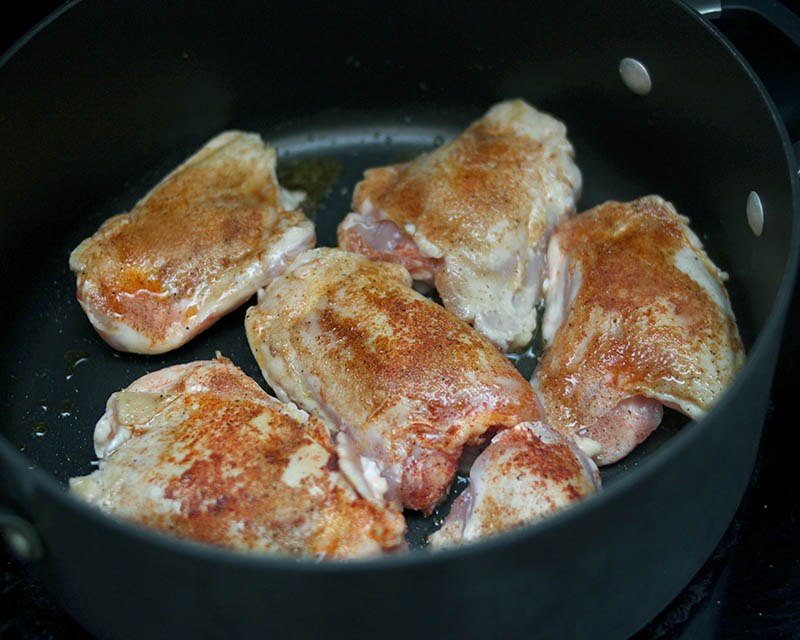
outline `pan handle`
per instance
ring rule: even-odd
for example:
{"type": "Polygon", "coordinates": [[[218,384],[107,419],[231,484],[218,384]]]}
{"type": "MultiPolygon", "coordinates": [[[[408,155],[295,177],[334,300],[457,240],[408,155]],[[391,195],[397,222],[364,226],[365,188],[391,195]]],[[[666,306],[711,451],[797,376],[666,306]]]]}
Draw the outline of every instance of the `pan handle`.
{"type": "Polygon", "coordinates": [[[750,11],[760,16],[781,32],[800,49],[800,16],[776,0],[685,0],[688,5],[705,17],[710,18],[719,17],[725,10],[743,10],[750,11]]]}
{"type": "MultiPolygon", "coordinates": [[[[721,17],[724,12],[732,10],[740,10],[752,13],[783,34],[796,49],[800,57],[800,15],[777,0],[683,0],[686,4],[705,18],[713,20],[721,17]]],[[[775,101],[789,131],[795,155],[800,166],[800,123],[797,116],[798,110],[796,106],[797,98],[787,99],[784,91],[773,92],[770,87],[776,73],[778,77],[785,73],[786,64],[770,67],[762,61],[756,71],[765,82],[767,89],[775,101]]],[[[788,83],[788,86],[796,86],[796,81],[788,83]]],[[[797,89],[793,95],[797,96],[797,89]]]]}

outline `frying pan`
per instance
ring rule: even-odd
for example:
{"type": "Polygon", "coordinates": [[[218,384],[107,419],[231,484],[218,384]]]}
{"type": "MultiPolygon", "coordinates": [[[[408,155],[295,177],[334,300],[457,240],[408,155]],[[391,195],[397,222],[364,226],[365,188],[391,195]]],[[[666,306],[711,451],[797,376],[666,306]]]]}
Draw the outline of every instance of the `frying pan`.
{"type": "Polygon", "coordinates": [[[7,398],[0,436],[0,521],[12,547],[68,611],[97,637],[306,637],[378,634],[385,637],[625,637],[642,626],[686,584],[717,544],[743,495],[757,449],[782,328],[798,263],[800,201],[795,162],[784,126],[760,83],[735,51],[698,13],[678,2],[446,3],[383,2],[379,9],[351,1],[304,7],[299,4],[104,2],[70,3],[22,46],[0,60],[0,191],[5,347],[0,356],[7,398]],[[93,332],[74,299],[74,283],[66,265],[69,251],[110,215],[129,208],[159,178],[219,130],[232,127],[257,131],[278,148],[287,176],[308,165],[329,167],[314,213],[320,244],[331,244],[336,223],[348,210],[349,191],[365,167],[405,159],[456,134],[497,100],[518,95],[566,122],[586,183],[580,207],[657,192],[690,217],[714,261],[730,274],[729,290],[749,356],[744,369],[706,418],[692,424],[668,424],[626,460],[604,471],[604,492],[558,516],[469,547],[433,554],[421,548],[397,557],[346,563],[318,563],[238,554],[177,540],[103,516],[66,493],[66,479],[91,470],[93,426],[110,394],[148,371],[222,352],[260,381],[244,337],[242,308],[173,354],[153,358],[113,353],[93,332]],[[629,90],[618,71],[623,57],[644,62],[653,86],[644,96],[629,90]],[[746,219],[760,205],[766,221],[758,237],[746,219]]]}

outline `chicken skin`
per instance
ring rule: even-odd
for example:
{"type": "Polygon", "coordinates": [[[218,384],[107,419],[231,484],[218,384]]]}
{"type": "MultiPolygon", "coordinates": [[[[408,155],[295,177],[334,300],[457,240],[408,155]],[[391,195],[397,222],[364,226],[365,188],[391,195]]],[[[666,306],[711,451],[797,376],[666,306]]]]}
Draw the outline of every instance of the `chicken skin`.
{"type": "Polygon", "coordinates": [[[417,281],[434,284],[446,308],[472,325],[502,351],[519,348],[529,343],[536,324],[535,307],[540,299],[547,237],[553,227],[574,212],[582,180],[564,124],[520,100],[509,100],[493,106],[483,117],[449,143],[406,164],[369,169],[354,190],[353,210],[338,227],[338,246],[377,259],[403,264],[417,281]]]}
{"type": "Polygon", "coordinates": [[[625,456],[660,424],[663,404],[696,419],[705,414],[743,364],[744,351],[724,284],[726,275],[711,262],[685,218],[661,197],[649,196],[630,202],[606,202],[561,224],[549,241],[545,315],[542,328],[546,349],[532,380],[549,423],[563,433],[573,435],[593,452],[597,464],[610,464],[625,456]]]}
{"type": "Polygon", "coordinates": [[[276,153],[255,134],[231,130],[218,135],[166,177],[129,212],[108,218],[94,235],[80,243],[70,256],[70,266],[77,276],[77,299],[97,332],[116,350],[148,354],[162,353],[181,346],[225,314],[240,305],[279,274],[296,254],[314,245],[314,225],[296,208],[304,194],[282,190],[275,178],[276,153]]]}
{"type": "Polygon", "coordinates": [[[428,538],[433,549],[476,541],[522,525],[540,520],[572,505],[599,490],[601,485],[600,475],[595,463],[568,438],[541,422],[530,422],[499,432],[473,463],[470,473],[470,485],[456,498],[441,528],[428,538]]]}
{"type": "Polygon", "coordinates": [[[70,491],[112,514],[164,532],[205,543],[244,551],[267,551],[320,558],[348,558],[370,556],[405,547],[405,521],[399,510],[363,499],[338,469],[338,461],[327,426],[303,411],[275,400],[228,360],[221,358],[178,365],[148,374],[109,398],[106,412],[96,426],[94,440],[100,468],[89,475],[70,479],[70,491]]]}
{"type": "Polygon", "coordinates": [[[477,446],[496,430],[539,418],[534,391],[505,357],[471,327],[410,287],[412,280],[406,268],[335,249],[320,248],[302,253],[284,274],[259,294],[259,304],[249,309],[246,318],[247,339],[266,380],[281,399],[291,401],[336,425],[342,468],[365,493],[371,490],[375,500],[383,496],[404,507],[429,513],[444,496],[454,476],[464,445],[477,446]]]}

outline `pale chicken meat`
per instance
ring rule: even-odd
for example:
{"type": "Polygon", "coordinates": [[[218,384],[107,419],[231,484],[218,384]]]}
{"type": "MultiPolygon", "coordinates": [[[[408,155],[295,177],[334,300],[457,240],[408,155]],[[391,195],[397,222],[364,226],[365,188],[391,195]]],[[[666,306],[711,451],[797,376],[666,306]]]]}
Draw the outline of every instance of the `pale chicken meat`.
{"type": "Polygon", "coordinates": [[[597,492],[601,486],[600,474],[595,463],[569,438],[541,422],[526,422],[498,433],[476,459],[470,470],[470,484],[455,500],[440,529],[429,537],[430,545],[434,549],[477,541],[553,515],[597,492]]]}
{"type": "Polygon", "coordinates": [[[679,215],[672,204],[655,195],[628,202],[607,202],[577,216],[558,227],[548,246],[548,278],[546,286],[546,309],[542,328],[546,349],[532,380],[549,423],[564,433],[573,435],[591,452],[598,464],[609,464],[623,457],[650,435],[662,419],[663,405],[679,410],[691,418],[701,418],[709,409],[744,363],[744,351],[724,283],[727,276],[713,264],[684,216],[679,215]]]}
{"type": "Polygon", "coordinates": [[[540,300],[546,242],[552,228],[573,213],[581,188],[581,174],[574,161],[574,152],[562,123],[519,99],[497,103],[484,116],[449,143],[404,164],[369,169],[354,190],[353,210],[338,227],[339,247],[406,266],[415,280],[435,286],[445,306],[504,351],[521,347],[529,342],[536,325],[535,307],[540,300]]]}
{"type": "Polygon", "coordinates": [[[99,335],[117,350],[149,354],[162,353],[181,346],[225,314],[240,305],[279,274],[294,256],[315,244],[314,226],[297,207],[304,194],[281,189],[275,177],[276,152],[253,133],[229,131],[217,135],[152,189],[130,212],[113,216],[71,253],[70,266],[77,276],[77,296],[81,306],[99,335]]]}
{"type": "Polygon", "coordinates": [[[320,248],[302,253],[284,274],[259,294],[258,305],[249,309],[246,318],[247,339],[266,380],[282,400],[289,400],[336,425],[342,468],[365,493],[370,492],[376,500],[384,497],[404,507],[429,513],[446,494],[465,446],[478,446],[494,432],[540,416],[532,388],[507,359],[470,326],[411,288],[410,273],[403,267],[335,249],[320,248]]]}
{"type": "Polygon", "coordinates": [[[370,556],[405,548],[405,521],[400,510],[364,499],[339,470],[337,456],[327,426],[295,406],[279,402],[225,358],[173,366],[146,375],[110,397],[105,413],[95,428],[94,441],[100,467],[89,475],[70,479],[70,491],[115,516],[183,538],[237,550],[340,559],[370,556]]]}

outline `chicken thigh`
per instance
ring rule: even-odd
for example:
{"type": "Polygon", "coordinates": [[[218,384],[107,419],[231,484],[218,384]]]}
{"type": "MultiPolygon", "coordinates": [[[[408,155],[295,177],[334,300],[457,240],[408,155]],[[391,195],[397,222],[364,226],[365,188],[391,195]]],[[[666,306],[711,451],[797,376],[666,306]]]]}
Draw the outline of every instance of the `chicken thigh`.
{"type": "Polygon", "coordinates": [[[598,464],[609,464],[625,456],[660,424],[663,404],[699,419],[720,395],[744,361],[744,351],[724,283],[726,275],[711,262],[698,239],[672,205],[656,195],[629,202],[607,202],[569,220],[556,230],[549,242],[545,313],[542,328],[546,349],[532,380],[548,422],[563,433],[571,434],[591,450],[598,464]]]}
{"type": "Polygon", "coordinates": [[[290,259],[314,244],[314,225],[296,207],[304,194],[286,191],[279,186],[275,176],[276,150],[265,146],[259,135],[230,130],[218,135],[155,186],[131,211],[106,220],[95,234],[81,242],[70,256],[70,267],[77,275],[77,297],[91,323],[105,341],[118,350],[150,354],[165,352],[180,347],[223,315],[241,304],[283,271],[290,259]]]}
{"type": "Polygon", "coordinates": [[[430,512],[445,494],[453,478],[464,445],[478,445],[495,430],[539,417],[533,389],[501,353],[468,325],[410,287],[412,280],[404,266],[372,261],[356,254],[333,249],[315,249],[301,254],[281,277],[259,294],[259,304],[247,311],[246,326],[250,347],[268,383],[282,400],[291,400],[317,416],[327,418],[339,431],[337,439],[343,469],[364,492],[371,491],[376,499],[384,495],[406,508],[430,512]]]}
{"type": "Polygon", "coordinates": [[[212,361],[199,361],[150,373],[109,398],[106,412],[96,426],[94,440],[100,468],[90,475],[70,479],[70,491],[108,512],[152,528],[205,543],[242,550],[268,551],[328,558],[359,557],[404,548],[405,521],[399,510],[364,500],[338,469],[338,461],[327,426],[303,411],[275,400],[228,360],[220,357],[212,361]]]}
{"type": "Polygon", "coordinates": [[[431,547],[436,548],[475,541],[549,516],[583,499],[599,490],[601,485],[600,475],[595,463],[568,438],[541,422],[530,422],[499,432],[473,463],[470,473],[470,485],[456,498],[441,528],[429,537],[431,547]]]}
{"type": "Polygon", "coordinates": [[[546,240],[551,229],[573,212],[581,187],[581,174],[573,160],[574,153],[563,124],[519,99],[498,103],[451,142],[406,164],[369,169],[356,187],[353,199],[354,213],[349,214],[338,228],[339,247],[378,259],[404,264],[415,280],[435,284],[444,305],[456,315],[471,324],[501,350],[520,348],[529,342],[536,325],[535,307],[540,298],[546,240]]]}

